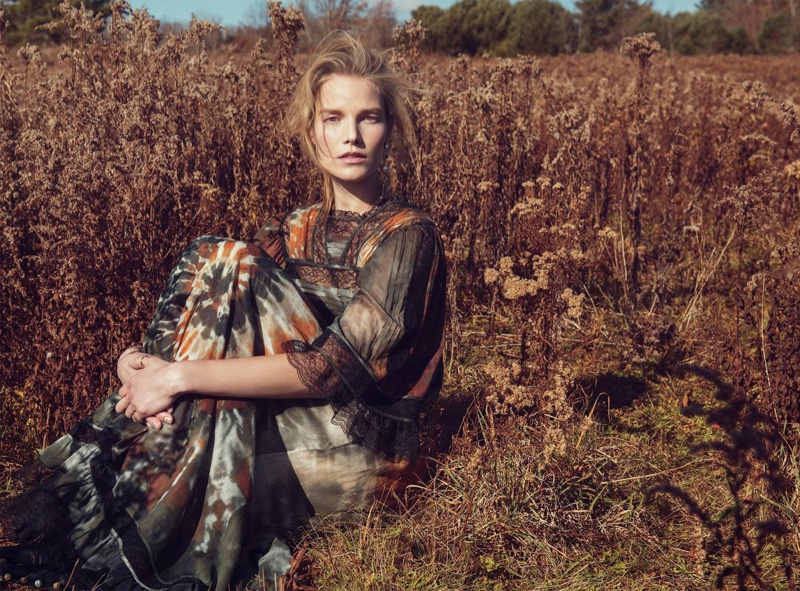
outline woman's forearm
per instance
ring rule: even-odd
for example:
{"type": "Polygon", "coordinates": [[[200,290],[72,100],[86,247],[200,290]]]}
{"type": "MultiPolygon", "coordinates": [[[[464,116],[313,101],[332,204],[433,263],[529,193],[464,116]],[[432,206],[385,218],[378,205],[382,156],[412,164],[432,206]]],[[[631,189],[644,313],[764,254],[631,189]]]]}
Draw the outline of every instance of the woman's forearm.
{"type": "Polygon", "coordinates": [[[286,354],[215,360],[200,360],[182,361],[171,364],[178,373],[178,394],[196,394],[235,398],[300,398],[309,396],[309,390],[300,379],[296,369],[290,364],[286,354]]]}

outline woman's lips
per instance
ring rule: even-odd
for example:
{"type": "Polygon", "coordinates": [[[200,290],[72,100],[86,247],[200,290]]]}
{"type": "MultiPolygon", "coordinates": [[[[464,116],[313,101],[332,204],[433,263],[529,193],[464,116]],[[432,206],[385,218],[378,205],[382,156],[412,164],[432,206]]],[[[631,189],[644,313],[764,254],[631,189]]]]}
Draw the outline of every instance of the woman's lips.
{"type": "Polygon", "coordinates": [[[366,159],[366,155],[359,153],[351,152],[341,155],[338,160],[348,163],[361,163],[366,159]]]}

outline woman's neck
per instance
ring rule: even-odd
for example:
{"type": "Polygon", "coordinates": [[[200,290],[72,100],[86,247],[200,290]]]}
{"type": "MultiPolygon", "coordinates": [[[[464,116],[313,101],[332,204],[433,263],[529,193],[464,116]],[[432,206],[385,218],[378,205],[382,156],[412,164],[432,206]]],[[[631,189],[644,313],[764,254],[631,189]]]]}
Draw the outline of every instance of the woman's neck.
{"type": "Polygon", "coordinates": [[[334,201],[333,206],[335,210],[349,211],[360,213],[364,213],[379,203],[383,196],[383,186],[377,176],[366,182],[350,185],[334,181],[333,185],[334,201]]]}

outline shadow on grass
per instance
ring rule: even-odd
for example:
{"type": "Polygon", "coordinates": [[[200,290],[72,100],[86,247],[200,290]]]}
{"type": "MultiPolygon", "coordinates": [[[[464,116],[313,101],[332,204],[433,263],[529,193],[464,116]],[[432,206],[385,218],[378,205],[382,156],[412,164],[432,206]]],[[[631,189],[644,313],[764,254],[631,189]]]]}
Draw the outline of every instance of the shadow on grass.
{"type": "Polygon", "coordinates": [[[421,423],[421,447],[433,456],[440,456],[449,453],[454,439],[460,431],[466,418],[476,401],[476,394],[471,395],[463,394],[447,396],[445,401],[439,401],[427,414],[421,423]]]}
{"type": "Polygon", "coordinates": [[[668,481],[648,489],[648,503],[657,503],[659,495],[667,495],[678,501],[702,526],[708,534],[704,548],[711,563],[719,565],[714,588],[728,588],[732,583],[738,590],[783,588],[797,590],[793,569],[798,557],[786,541],[789,528],[780,515],[787,510],[783,503],[790,488],[790,483],[776,458],[776,452],[783,443],[780,426],[770,417],[761,413],[751,399],[722,380],[719,375],[699,366],[681,364],[670,371],[676,378],[692,373],[716,386],[715,398],[724,404],[715,408],[704,408],[700,404],[683,409],[685,415],[704,417],[705,421],[716,428],[718,435],[714,440],[693,446],[692,453],[709,454],[716,458],[725,476],[728,498],[722,511],[712,512],[703,507],[702,501],[668,481]],[[764,569],[766,558],[777,556],[782,566],[778,569],[764,569]],[[760,486],[760,495],[753,494],[755,484],[760,486]]]}
{"type": "Polygon", "coordinates": [[[605,423],[609,422],[612,410],[629,407],[647,392],[647,381],[641,378],[608,373],[590,377],[584,378],[578,382],[577,389],[578,393],[575,408],[583,414],[590,414],[594,419],[605,423]]]}

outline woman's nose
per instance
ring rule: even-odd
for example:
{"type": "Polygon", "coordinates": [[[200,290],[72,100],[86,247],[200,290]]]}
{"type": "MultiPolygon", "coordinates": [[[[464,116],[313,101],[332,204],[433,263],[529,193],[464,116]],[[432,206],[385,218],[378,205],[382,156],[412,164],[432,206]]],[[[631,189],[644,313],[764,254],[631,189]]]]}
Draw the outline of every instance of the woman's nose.
{"type": "Polygon", "coordinates": [[[360,133],[359,127],[357,121],[348,121],[347,125],[346,134],[345,138],[347,143],[359,143],[361,138],[360,133]]]}

